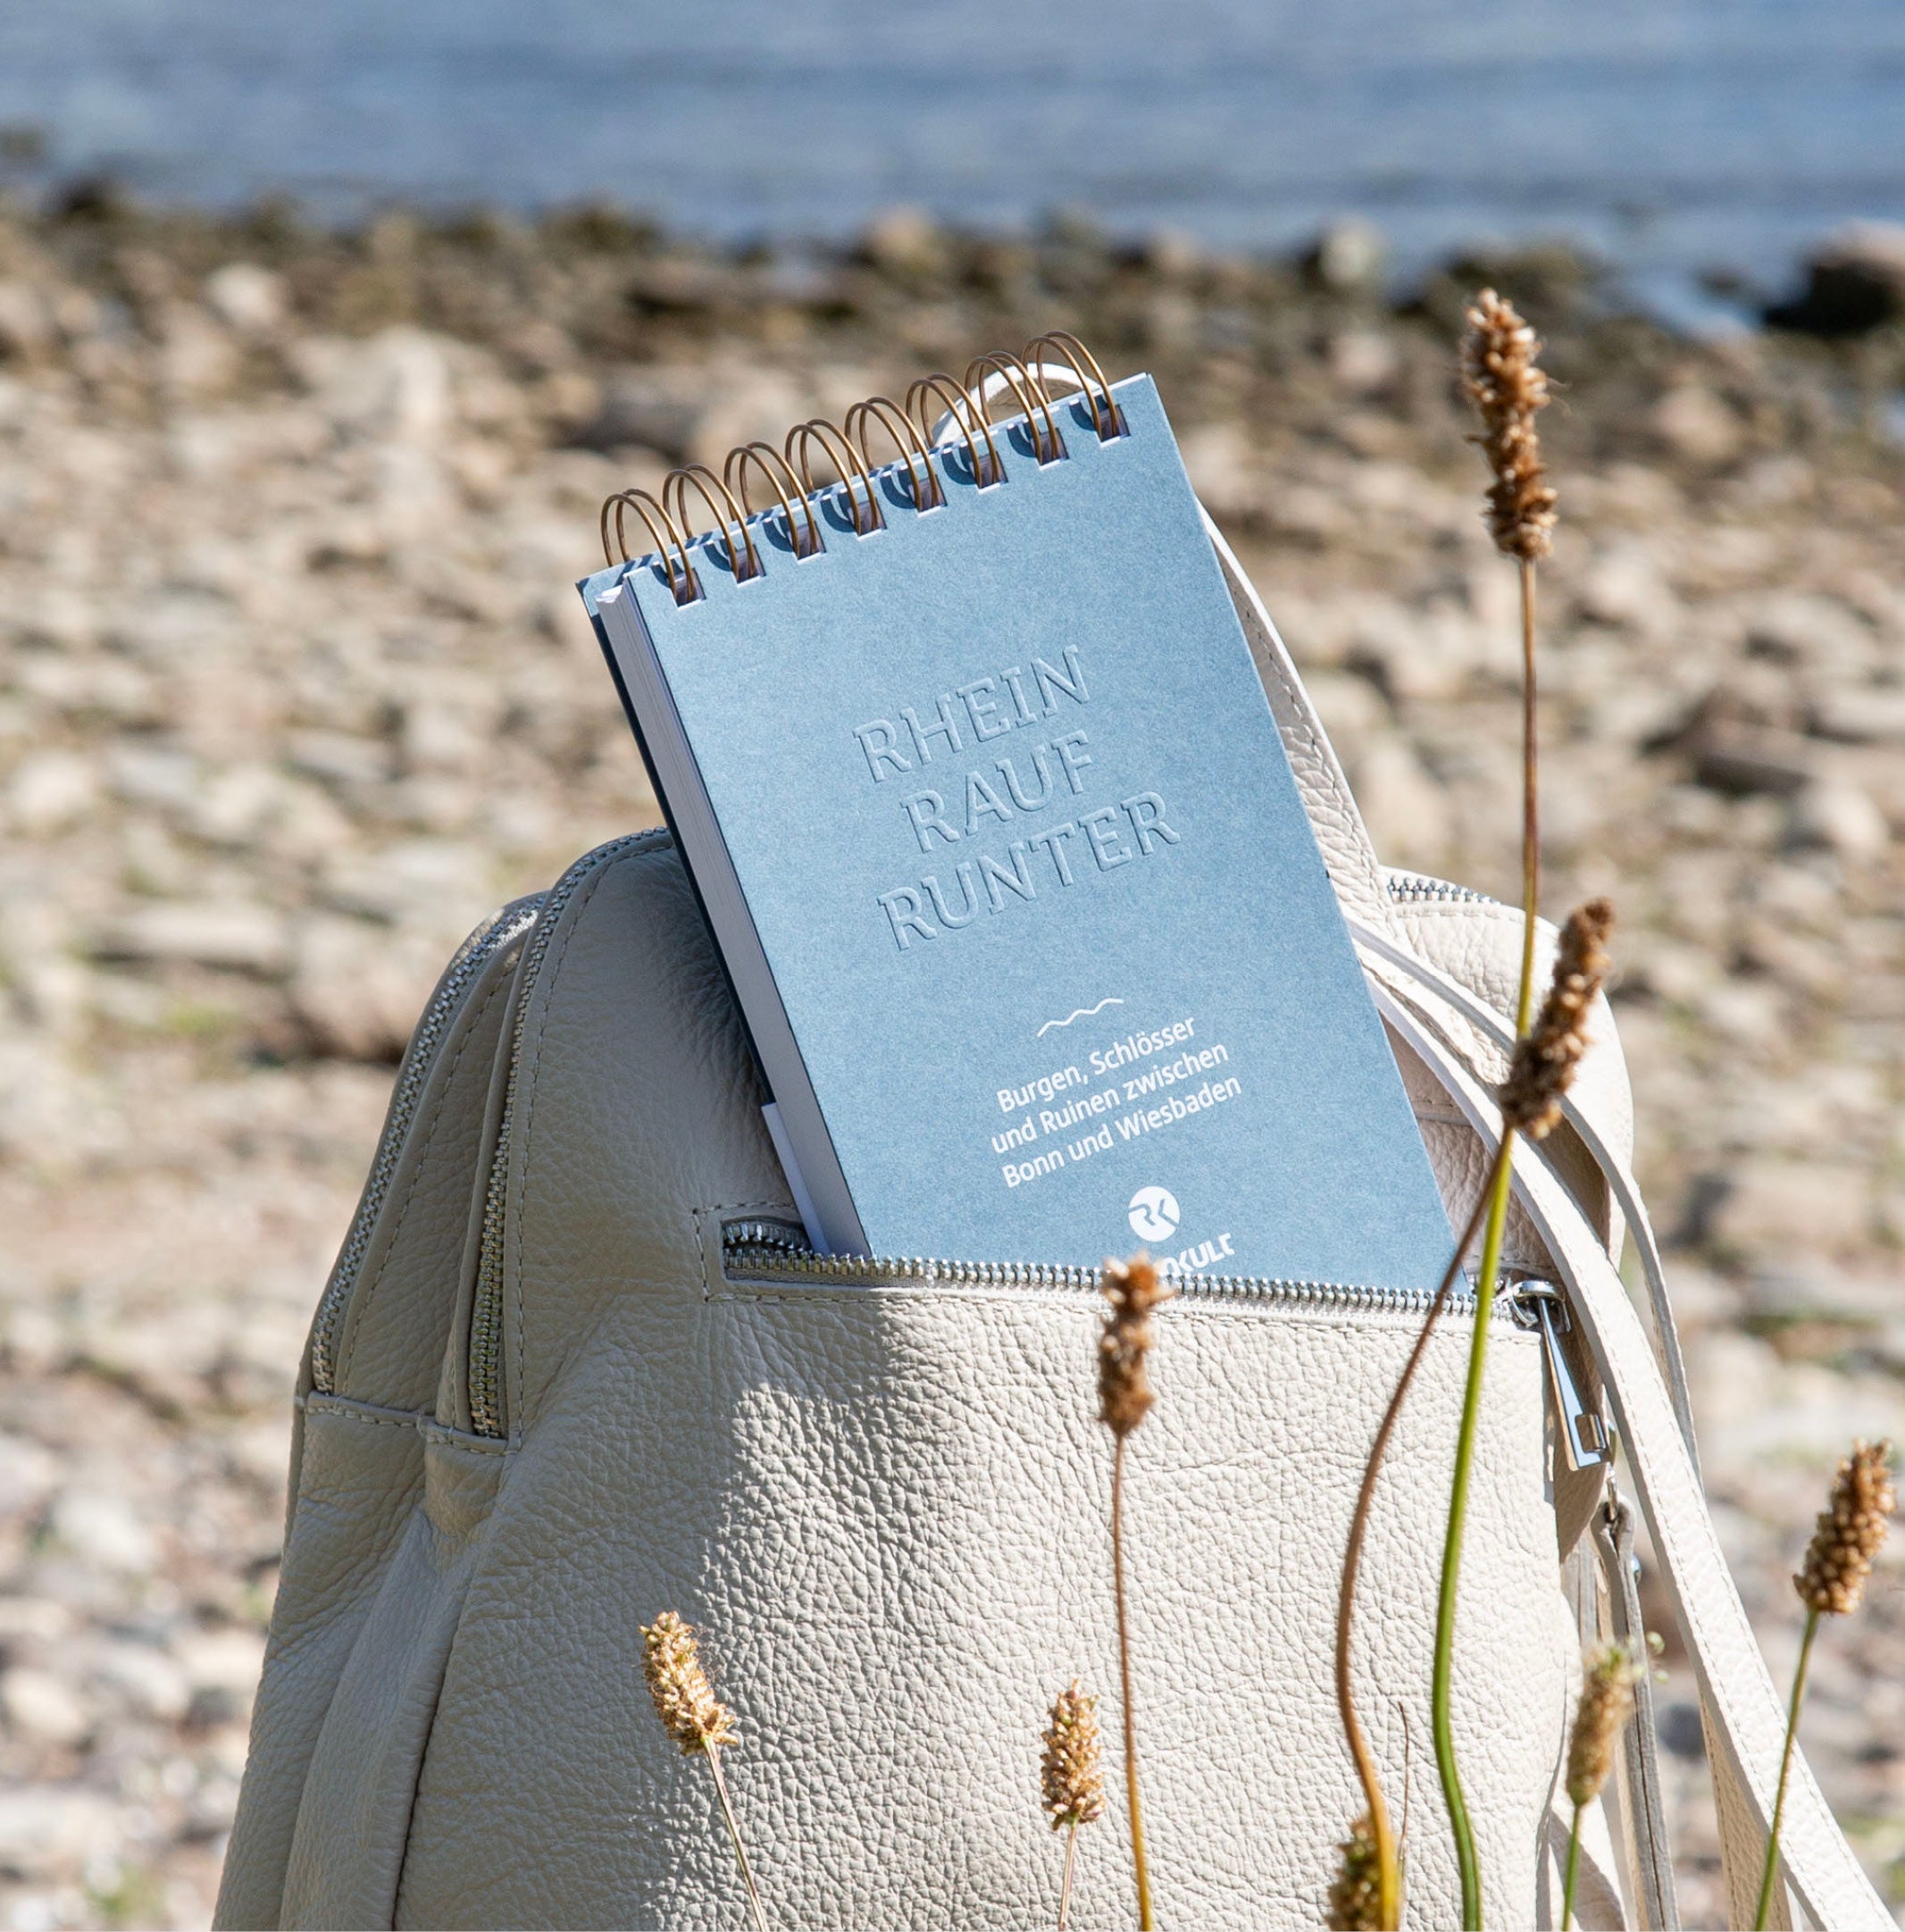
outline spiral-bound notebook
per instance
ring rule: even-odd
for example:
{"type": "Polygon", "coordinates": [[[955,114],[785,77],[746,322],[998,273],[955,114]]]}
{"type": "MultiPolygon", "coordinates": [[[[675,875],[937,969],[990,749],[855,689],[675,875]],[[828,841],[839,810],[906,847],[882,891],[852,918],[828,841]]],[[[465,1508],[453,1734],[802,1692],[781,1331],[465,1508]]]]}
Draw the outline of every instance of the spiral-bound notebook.
{"type": "Polygon", "coordinates": [[[1451,1235],[1417,1131],[1154,384],[1142,375],[990,428],[967,410],[934,448],[810,493],[780,464],[768,510],[586,580],[582,589],[725,962],[773,1100],[767,1116],[811,1239],[826,1251],[1087,1264],[1144,1243],[1170,1267],[1401,1288],[1433,1287],[1451,1235]]]}

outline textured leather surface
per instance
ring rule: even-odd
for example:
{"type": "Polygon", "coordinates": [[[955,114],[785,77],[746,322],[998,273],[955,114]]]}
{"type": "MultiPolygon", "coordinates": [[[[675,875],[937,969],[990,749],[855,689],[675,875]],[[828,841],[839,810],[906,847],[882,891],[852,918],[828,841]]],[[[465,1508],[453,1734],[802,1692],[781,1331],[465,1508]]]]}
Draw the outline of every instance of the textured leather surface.
{"type": "MultiPolygon", "coordinates": [[[[1114,1672],[1104,1526],[1109,1451],[1094,1416],[1091,1299],[912,1292],[739,1293],[708,1269],[707,1223],[785,1204],[756,1114],[752,1076],[710,951],[673,857],[648,853],[604,870],[551,949],[527,1024],[511,1153],[511,1461],[464,1610],[418,1793],[398,1922],[723,1924],[739,1907],[704,1772],[664,1744],[635,1673],[634,1624],[671,1605],[708,1627],[747,1741],[730,1767],[778,1918],[804,1925],[1033,1923],[1050,1911],[1055,1847],[1032,1802],[1042,1702],[1074,1672],[1107,1685],[1114,1672]],[[700,1125],[680,1132],[685,1094],[700,1125]]],[[[1183,1305],[1164,1322],[1158,1409],[1133,1452],[1133,1551],[1160,1907],[1180,1924],[1316,1923],[1333,1840],[1356,1803],[1329,1690],[1330,1599],[1363,1451],[1415,1323],[1183,1305]]],[[[1536,1849],[1564,1712],[1573,1634],[1561,1611],[1542,1467],[1539,1359],[1527,1337],[1502,1329],[1484,1453],[1491,1481],[1474,1522],[1460,1699],[1500,1922],[1531,1922],[1536,1849]],[[1515,1684],[1516,1722],[1486,1686],[1515,1684]]],[[[1403,1700],[1420,1740],[1437,1560],[1418,1525],[1444,1488],[1466,1340],[1458,1323],[1436,1348],[1387,1485],[1369,1556],[1368,1703],[1400,1788],[1403,1700]]],[[[1445,1919],[1452,1886],[1422,1756],[1416,1758],[1419,1923],[1445,1919]]],[[[1118,1919],[1127,1898],[1111,1829],[1089,1844],[1080,1923],[1118,1919]]]]}
{"type": "MultiPolygon", "coordinates": [[[[422,1487],[422,1443],[414,1418],[372,1412],[361,1421],[317,1404],[303,1418],[302,1451],[294,1471],[297,1493],[257,1701],[242,1793],[221,1881],[217,1922],[229,1926],[274,1927],[281,1923],[287,1868],[305,1794],[306,1776],[338,1683],[349,1664],[379,1588],[416,1511],[422,1487]]],[[[355,1858],[355,1844],[345,1841],[329,1849],[342,1862],[355,1858]]]]}
{"type": "Polygon", "coordinates": [[[467,1218],[489,1095],[521,945],[503,945],[488,959],[469,988],[433,1059],[389,1187],[387,1203],[363,1257],[356,1286],[338,1335],[334,1393],[364,1403],[419,1412],[432,1408],[457,1292],[467,1218]]]}

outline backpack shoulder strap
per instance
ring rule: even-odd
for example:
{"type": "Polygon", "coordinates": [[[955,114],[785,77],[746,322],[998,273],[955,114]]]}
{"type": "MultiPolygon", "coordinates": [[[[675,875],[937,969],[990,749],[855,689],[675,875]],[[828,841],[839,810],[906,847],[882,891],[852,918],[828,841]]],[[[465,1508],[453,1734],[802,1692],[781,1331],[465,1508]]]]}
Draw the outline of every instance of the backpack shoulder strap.
{"type": "MultiPolygon", "coordinates": [[[[1780,1769],[1785,1714],[1730,1577],[1686,1440],[1654,1351],[1600,1239],[1539,1146],[1517,1142],[1514,1165],[1516,1196],[1555,1260],[1609,1400],[1666,1584],[1697,1676],[1715,1761],[1728,1889],[1736,1923],[1750,1920],[1780,1769]]],[[[1892,1919],[1866,1877],[1802,1758],[1795,1756],[1781,1839],[1787,1878],[1805,1909],[1818,1925],[1885,1932],[1892,1919]]],[[[1433,998],[1417,988],[1408,1000],[1374,978],[1372,988],[1383,1017],[1433,1072],[1486,1146],[1499,1146],[1500,1124],[1492,1092],[1429,1018],[1433,998]]]]}

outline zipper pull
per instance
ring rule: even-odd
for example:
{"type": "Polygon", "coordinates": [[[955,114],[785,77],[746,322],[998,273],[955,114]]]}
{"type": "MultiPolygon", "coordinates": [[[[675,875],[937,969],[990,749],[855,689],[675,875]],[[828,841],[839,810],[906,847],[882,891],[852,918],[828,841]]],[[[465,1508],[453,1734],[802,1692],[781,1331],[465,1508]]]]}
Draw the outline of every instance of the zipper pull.
{"type": "Polygon", "coordinates": [[[1612,1440],[1601,1416],[1590,1406],[1580,1392],[1560,1340],[1571,1326],[1565,1298],[1557,1288],[1542,1281],[1524,1283],[1515,1294],[1516,1318],[1525,1326],[1538,1327],[1542,1337],[1550,1383],[1570,1468],[1576,1470],[1605,1464],[1611,1459],[1612,1440]]]}

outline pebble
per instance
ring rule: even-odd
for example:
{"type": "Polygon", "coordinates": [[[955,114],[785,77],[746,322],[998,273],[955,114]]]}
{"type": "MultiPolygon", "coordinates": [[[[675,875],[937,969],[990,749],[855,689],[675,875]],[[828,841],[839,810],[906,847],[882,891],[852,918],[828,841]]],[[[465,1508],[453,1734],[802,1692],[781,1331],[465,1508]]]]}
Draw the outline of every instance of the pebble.
{"type": "Polygon", "coordinates": [[[1884,854],[1892,841],[1888,821],[1868,794],[1856,785],[1843,781],[1817,780],[1802,785],[1792,800],[1792,837],[1797,844],[1823,846],[1850,859],[1873,859],[1884,854]]]}
{"type": "Polygon", "coordinates": [[[263,974],[281,974],[291,962],[291,944],[284,918],[266,907],[239,903],[157,903],[134,907],[102,923],[94,937],[93,952],[97,958],[168,964],[186,963],[263,974]]]}
{"type": "Polygon", "coordinates": [[[23,1667],[15,1667],[0,1675],[0,1705],[12,1729],[21,1736],[46,1744],[71,1745],[82,1740],[92,1727],[90,1717],[71,1685],[56,1675],[23,1667]]]}
{"type": "Polygon", "coordinates": [[[48,1524],[54,1536],[84,1561],[104,1570],[138,1575],[151,1570],[156,1557],[156,1543],[152,1527],[125,1495],[94,1489],[69,1489],[54,1500],[48,1524]]]}

